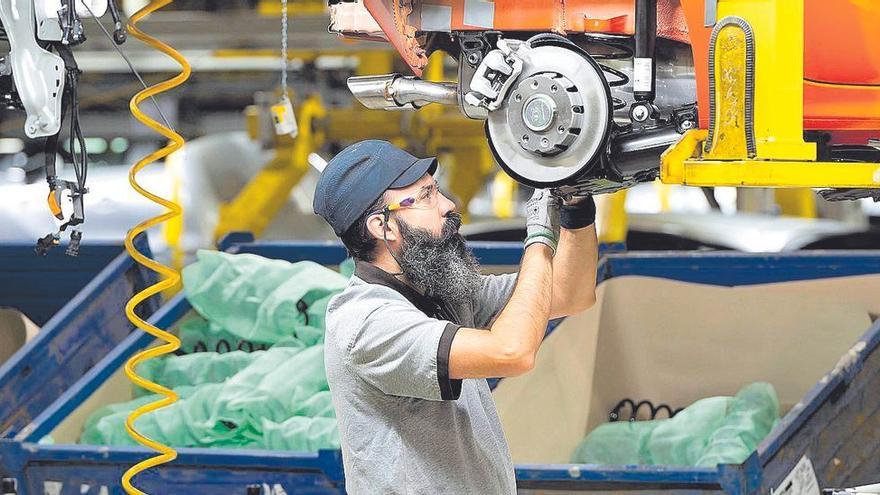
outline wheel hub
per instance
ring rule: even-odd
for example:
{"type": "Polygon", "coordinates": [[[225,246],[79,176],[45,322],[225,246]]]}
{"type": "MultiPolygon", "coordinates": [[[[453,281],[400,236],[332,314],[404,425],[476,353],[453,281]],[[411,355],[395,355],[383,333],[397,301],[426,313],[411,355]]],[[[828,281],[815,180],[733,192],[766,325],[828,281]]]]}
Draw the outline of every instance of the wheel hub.
{"type": "Polygon", "coordinates": [[[612,110],[610,90],[600,68],[587,53],[563,38],[543,36],[530,43],[530,48],[516,53],[523,63],[520,77],[509,90],[502,105],[496,110],[488,113],[487,134],[492,151],[500,166],[516,180],[534,187],[555,187],[573,184],[598,162],[597,158],[605,152],[610,134],[612,110]]]}
{"type": "Polygon", "coordinates": [[[555,73],[540,73],[524,79],[512,90],[511,99],[507,112],[507,118],[512,132],[520,137],[519,144],[523,150],[541,156],[552,156],[566,150],[575,139],[583,121],[583,107],[580,94],[572,82],[563,76],[555,73]]]}

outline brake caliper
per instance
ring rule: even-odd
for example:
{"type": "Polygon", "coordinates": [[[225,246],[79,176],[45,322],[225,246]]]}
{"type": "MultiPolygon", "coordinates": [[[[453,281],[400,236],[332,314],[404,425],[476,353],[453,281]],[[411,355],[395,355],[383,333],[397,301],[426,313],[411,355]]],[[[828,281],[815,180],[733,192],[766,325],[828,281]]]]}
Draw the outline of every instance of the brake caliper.
{"type": "Polygon", "coordinates": [[[476,70],[470,84],[470,91],[465,96],[465,100],[468,104],[485,108],[489,111],[493,111],[501,107],[511,87],[523,70],[523,62],[519,55],[530,48],[528,44],[519,40],[501,40],[497,41],[498,48],[488,52],[476,70]]]}

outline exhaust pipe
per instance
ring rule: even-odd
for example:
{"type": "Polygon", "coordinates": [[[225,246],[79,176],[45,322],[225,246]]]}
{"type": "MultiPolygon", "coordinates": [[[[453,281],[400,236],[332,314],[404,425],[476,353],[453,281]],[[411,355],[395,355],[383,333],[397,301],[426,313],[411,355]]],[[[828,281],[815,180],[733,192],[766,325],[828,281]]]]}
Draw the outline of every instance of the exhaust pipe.
{"type": "Polygon", "coordinates": [[[430,82],[398,74],[350,77],[347,81],[348,88],[358,101],[368,108],[372,109],[395,110],[414,110],[431,103],[458,105],[458,84],[453,82],[430,82]]]}

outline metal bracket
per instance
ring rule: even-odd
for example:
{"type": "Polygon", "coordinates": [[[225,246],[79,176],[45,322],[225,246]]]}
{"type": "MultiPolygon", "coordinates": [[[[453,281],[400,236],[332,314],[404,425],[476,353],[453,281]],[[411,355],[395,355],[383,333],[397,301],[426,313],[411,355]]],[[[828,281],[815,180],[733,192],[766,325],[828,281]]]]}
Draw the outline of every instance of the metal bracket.
{"type": "Polygon", "coordinates": [[[42,48],[37,41],[33,22],[24,22],[20,19],[34,19],[34,1],[17,2],[13,0],[0,0],[0,18],[9,38],[10,50],[7,62],[12,66],[12,75],[18,94],[27,114],[24,129],[27,137],[32,138],[51,136],[58,132],[61,124],[62,96],[65,80],[65,65],[61,57],[42,48]]]}
{"type": "Polygon", "coordinates": [[[704,21],[704,27],[711,27],[715,25],[717,18],[717,4],[718,0],[705,0],[704,21]]]}

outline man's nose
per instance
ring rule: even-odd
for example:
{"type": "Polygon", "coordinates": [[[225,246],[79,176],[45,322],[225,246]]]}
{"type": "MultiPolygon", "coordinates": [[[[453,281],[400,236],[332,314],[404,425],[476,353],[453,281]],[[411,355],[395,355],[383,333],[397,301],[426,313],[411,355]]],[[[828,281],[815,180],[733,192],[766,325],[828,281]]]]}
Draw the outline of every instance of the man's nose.
{"type": "Polygon", "coordinates": [[[440,193],[440,207],[442,216],[446,216],[450,212],[456,211],[456,204],[445,196],[444,194],[440,193]]]}

